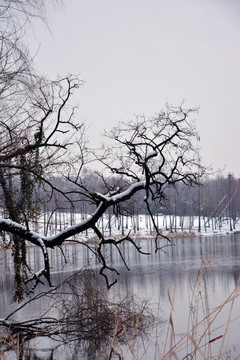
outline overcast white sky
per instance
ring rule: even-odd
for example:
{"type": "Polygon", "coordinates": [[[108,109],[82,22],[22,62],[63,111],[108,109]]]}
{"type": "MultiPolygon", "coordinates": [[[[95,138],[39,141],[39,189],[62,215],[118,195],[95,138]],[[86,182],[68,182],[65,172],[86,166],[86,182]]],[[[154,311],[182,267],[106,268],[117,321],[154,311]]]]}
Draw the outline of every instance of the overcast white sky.
{"type": "Polygon", "coordinates": [[[86,83],[79,92],[77,100],[79,104],[79,119],[86,122],[96,139],[99,131],[111,127],[119,121],[126,121],[132,118],[134,114],[152,115],[158,112],[167,102],[176,106],[184,100],[187,107],[201,107],[197,119],[197,125],[201,137],[202,157],[205,163],[211,164],[217,169],[226,167],[225,172],[233,172],[236,176],[240,176],[240,0],[64,0],[63,10],[51,10],[50,19],[51,35],[47,29],[40,24],[35,27],[35,35],[31,41],[35,50],[41,45],[36,58],[40,71],[54,78],[58,74],[79,74],[86,83]]]}

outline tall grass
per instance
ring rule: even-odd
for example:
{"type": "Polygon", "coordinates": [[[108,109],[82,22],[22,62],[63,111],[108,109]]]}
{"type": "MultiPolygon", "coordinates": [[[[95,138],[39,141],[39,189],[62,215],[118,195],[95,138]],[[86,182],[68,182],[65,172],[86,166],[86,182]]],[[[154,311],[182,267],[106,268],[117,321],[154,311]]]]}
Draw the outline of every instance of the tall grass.
{"type": "MultiPolygon", "coordinates": [[[[207,281],[208,264],[203,260],[201,269],[197,273],[194,283],[189,283],[191,290],[191,295],[189,305],[188,323],[186,333],[178,340],[172,339],[173,329],[173,323],[171,318],[168,320],[172,330],[169,343],[173,345],[163,352],[161,359],[169,359],[173,358],[178,359],[226,359],[227,343],[227,335],[231,321],[236,320],[237,319],[232,319],[232,312],[235,301],[239,295],[238,291],[239,281],[237,285],[227,298],[225,301],[213,308],[210,308],[207,281]],[[227,318],[225,323],[220,322],[220,326],[218,320],[223,310],[227,310],[227,318]]],[[[169,340],[169,332],[168,337],[165,341],[169,340]]]]}
{"type": "MultiPolygon", "coordinates": [[[[237,352],[228,347],[229,334],[231,322],[239,320],[240,316],[240,311],[238,316],[233,319],[233,308],[239,296],[240,277],[236,286],[226,299],[221,303],[211,308],[210,305],[207,282],[208,281],[209,261],[203,260],[202,265],[192,281],[189,277],[189,300],[188,309],[181,309],[188,315],[186,331],[181,334],[181,337],[175,333],[174,315],[175,293],[177,282],[177,278],[172,290],[168,289],[168,299],[170,307],[168,319],[164,325],[160,320],[156,322],[156,331],[151,333],[151,337],[147,339],[141,336],[130,338],[126,336],[126,345],[122,348],[117,342],[117,338],[116,334],[112,341],[111,348],[114,348],[119,357],[114,357],[108,356],[108,360],[114,359],[129,360],[166,360],[170,359],[185,360],[235,360],[240,359],[240,347],[237,352]],[[225,316],[225,322],[220,318],[224,312],[225,316]]],[[[156,319],[160,318],[160,304],[156,314],[156,319]]]]}

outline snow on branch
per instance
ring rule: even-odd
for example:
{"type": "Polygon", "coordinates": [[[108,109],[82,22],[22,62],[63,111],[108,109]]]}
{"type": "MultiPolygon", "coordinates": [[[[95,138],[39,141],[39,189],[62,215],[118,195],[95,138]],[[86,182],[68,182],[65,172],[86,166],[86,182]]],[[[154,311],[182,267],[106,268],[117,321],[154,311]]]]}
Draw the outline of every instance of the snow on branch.
{"type": "MultiPolygon", "coordinates": [[[[45,276],[50,285],[50,267],[47,249],[59,246],[76,235],[92,229],[98,237],[98,242],[95,253],[102,266],[100,272],[105,278],[109,288],[113,284],[109,284],[104,270],[109,270],[118,273],[116,269],[109,267],[106,261],[102,246],[111,243],[120,251],[118,244],[124,241],[130,241],[141,253],[141,248],[136,246],[130,235],[119,240],[105,238],[98,228],[97,223],[106,212],[112,208],[114,212],[126,205],[128,200],[133,199],[136,193],[141,194],[156,231],[156,250],[160,249],[157,243],[158,239],[162,235],[159,231],[152,212],[151,206],[152,202],[162,203],[165,199],[165,189],[180,182],[190,185],[197,183],[204,172],[204,168],[199,163],[199,158],[197,142],[198,136],[193,123],[188,118],[194,110],[185,110],[181,106],[177,108],[168,106],[161,112],[152,118],[136,117],[135,121],[120,125],[105,135],[110,141],[110,146],[104,146],[98,153],[95,149],[91,155],[105,167],[101,173],[95,172],[96,179],[100,179],[103,188],[80,178],[85,165],[85,148],[79,147],[80,153],[77,157],[80,164],[78,168],[76,166],[77,162],[72,163],[66,159],[71,153],[67,145],[71,145],[71,141],[56,141],[55,134],[70,129],[78,133],[79,127],[72,122],[72,111],[64,120],[63,115],[65,106],[77,85],[68,79],[66,88],[64,92],[61,83],[57,83],[54,97],[48,100],[44,99],[38,104],[34,104],[45,114],[38,123],[40,133],[35,133],[35,147],[28,151],[42,148],[47,150],[47,161],[53,165],[60,164],[63,159],[56,150],[60,147],[66,150],[65,160],[69,171],[67,175],[63,174],[63,178],[72,186],[71,190],[66,190],[54,185],[50,186],[52,199],[54,193],[61,195],[74,207],[75,202],[91,203],[91,210],[85,219],[74,225],[69,226],[52,236],[45,236],[31,230],[20,222],[7,219],[0,219],[0,230],[13,234],[41,248],[44,260],[44,267],[26,280],[27,282],[35,281],[35,286],[40,280],[41,276],[45,276]],[[55,121],[51,126],[47,120],[53,112],[48,112],[51,106],[55,113],[55,121]],[[50,156],[48,152],[52,145],[56,147],[50,156]],[[72,169],[76,175],[71,177],[72,169]]],[[[5,162],[2,167],[2,176],[6,170],[6,163],[9,171],[18,167],[9,164],[2,158],[5,162]]],[[[14,152],[22,151],[23,147],[15,148],[10,147],[10,153],[5,155],[11,157],[14,152]]],[[[31,140],[25,146],[25,150],[33,146],[31,140]]],[[[40,174],[39,178],[44,183],[44,175],[40,174]]],[[[45,184],[52,184],[47,177],[45,184]]],[[[29,174],[34,174],[33,170],[29,169],[29,174]]],[[[125,260],[119,252],[121,257],[126,266],[125,260]]],[[[24,171],[28,171],[25,166],[24,171]]]]}

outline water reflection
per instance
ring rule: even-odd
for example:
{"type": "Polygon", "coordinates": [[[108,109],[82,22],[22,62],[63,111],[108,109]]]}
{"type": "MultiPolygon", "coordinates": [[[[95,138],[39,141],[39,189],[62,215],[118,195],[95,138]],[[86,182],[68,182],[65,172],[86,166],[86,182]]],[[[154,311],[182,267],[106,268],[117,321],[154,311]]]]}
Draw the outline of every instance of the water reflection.
{"type": "MultiPolygon", "coordinates": [[[[200,268],[204,269],[201,276],[202,283],[199,291],[205,291],[209,309],[212,309],[224,301],[233,290],[237,284],[240,271],[240,235],[234,235],[175,239],[174,245],[156,253],[154,251],[154,242],[150,240],[138,241],[136,245],[141,246],[143,251],[152,253],[150,255],[140,255],[130,243],[124,243],[121,249],[125,259],[131,271],[127,271],[118,252],[110,245],[104,249],[109,265],[116,267],[120,274],[117,284],[110,291],[110,296],[117,297],[133,293],[140,299],[149,298],[154,312],[161,306],[161,316],[163,320],[168,318],[171,307],[168,291],[172,296],[175,291],[174,311],[173,316],[176,335],[181,336],[186,331],[187,321],[189,313],[189,303],[191,296],[191,287],[195,281],[200,268]]],[[[49,251],[52,270],[52,282],[56,284],[73,272],[82,268],[95,268],[99,266],[93,254],[85,247],[75,244],[63,247],[65,258],[59,249],[54,249],[49,251]]],[[[0,252],[1,285],[1,317],[5,316],[16,306],[10,303],[9,298],[11,290],[13,275],[13,265],[11,256],[8,251],[0,252]]],[[[42,265],[42,257],[38,248],[32,247],[28,249],[28,260],[32,269],[37,271],[42,265]]],[[[36,313],[40,309],[48,308],[49,304],[43,301],[30,304],[28,309],[17,315],[21,317],[36,313]]],[[[240,321],[236,320],[229,328],[229,346],[233,344],[237,345],[239,341],[237,329],[240,321]]],[[[77,346],[70,353],[68,349],[61,349],[66,359],[77,358],[77,346]],[[73,358],[73,351],[76,352],[73,358]]],[[[234,303],[233,317],[239,316],[239,300],[234,303]]],[[[149,351],[143,359],[153,358],[154,347],[149,346],[149,351]]],[[[220,319],[225,323],[228,316],[227,309],[220,319]]],[[[58,350],[52,354],[52,359],[58,359],[59,354],[58,350]]],[[[38,348],[47,346],[45,342],[40,342],[38,348]]],[[[110,273],[109,276],[114,280],[115,274],[110,273]]],[[[42,356],[40,350],[39,359],[47,358],[42,356]]],[[[40,286],[38,292],[46,288],[40,286]]],[[[85,358],[88,359],[88,355],[86,350],[85,358]]],[[[132,359],[126,355],[126,359],[132,359]]]]}

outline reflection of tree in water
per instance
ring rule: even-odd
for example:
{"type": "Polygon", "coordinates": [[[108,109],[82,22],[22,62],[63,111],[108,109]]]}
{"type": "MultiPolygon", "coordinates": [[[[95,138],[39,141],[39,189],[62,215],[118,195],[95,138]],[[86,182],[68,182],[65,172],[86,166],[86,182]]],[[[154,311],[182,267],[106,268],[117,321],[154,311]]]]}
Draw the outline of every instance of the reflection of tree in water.
{"type": "MultiPolygon", "coordinates": [[[[66,358],[65,356],[64,359],[69,360],[74,360],[79,359],[80,354],[81,355],[81,359],[94,359],[92,360],[98,359],[98,360],[102,359],[106,360],[106,355],[102,354],[102,358],[98,356],[100,355],[94,354],[90,351],[85,350],[84,355],[85,353],[84,358],[82,356],[78,346],[76,344],[73,346],[69,346],[68,353],[69,354],[66,358]]],[[[54,349],[48,352],[48,355],[38,356],[32,349],[26,352],[25,353],[24,358],[18,359],[21,360],[50,360],[59,359],[56,356],[54,349]]],[[[122,360],[123,358],[121,354],[114,349],[112,348],[109,352],[107,360],[122,360]]]]}
{"type": "Polygon", "coordinates": [[[116,300],[111,300],[105,285],[101,283],[98,275],[91,271],[87,270],[72,276],[53,289],[47,292],[39,294],[7,316],[2,323],[4,330],[0,339],[2,347],[6,346],[6,350],[13,350],[19,340],[19,334],[23,340],[21,349],[22,357],[19,359],[42,359],[37,349],[35,341],[30,342],[40,336],[52,340],[52,350],[50,348],[46,359],[55,359],[55,352],[62,351],[62,345],[66,354],[66,359],[71,359],[78,358],[101,359],[101,355],[106,357],[106,353],[110,354],[111,350],[110,346],[114,337],[114,343],[123,344],[126,339],[137,335],[146,333],[152,324],[154,319],[148,308],[146,303],[137,304],[133,296],[129,296],[123,299],[116,300]],[[32,302],[38,300],[43,297],[49,299],[50,307],[39,317],[17,321],[12,320],[18,311],[32,302]],[[11,336],[12,348],[9,348],[9,342],[6,338],[11,336]]]}
{"type": "MultiPolygon", "coordinates": [[[[27,351],[26,351],[24,356],[24,360],[43,360],[43,357],[40,357],[36,355],[36,353],[31,350],[27,351]]],[[[54,356],[54,352],[53,348],[50,352],[50,354],[44,357],[44,360],[52,360],[54,359],[53,354],[54,356]]]]}
{"type": "Polygon", "coordinates": [[[235,266],[237,267],[233,267],[232,272],[233,277],[235,286],[238,286],[239,285],[240,277],[239,267],[235,266]]]}

